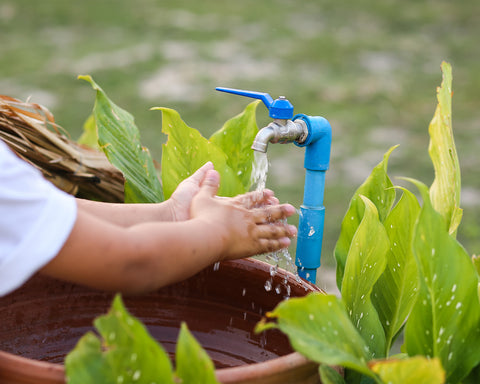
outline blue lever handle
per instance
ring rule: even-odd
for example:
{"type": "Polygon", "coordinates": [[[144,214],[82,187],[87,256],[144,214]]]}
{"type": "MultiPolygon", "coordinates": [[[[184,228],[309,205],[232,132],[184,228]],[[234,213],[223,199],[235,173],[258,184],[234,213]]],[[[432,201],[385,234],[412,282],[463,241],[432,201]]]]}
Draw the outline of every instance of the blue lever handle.
{"type": "Polygon", "coordinates": [[[238,95],[262,100],[263,102],[269,110],[269,117],[276,119],[291,119],[293,116],[293,106],[285,97],[281,97],[275,100],[267,93],[236,89],[220,87],[216,87],[216,90],[219,91],[238,95]]]}

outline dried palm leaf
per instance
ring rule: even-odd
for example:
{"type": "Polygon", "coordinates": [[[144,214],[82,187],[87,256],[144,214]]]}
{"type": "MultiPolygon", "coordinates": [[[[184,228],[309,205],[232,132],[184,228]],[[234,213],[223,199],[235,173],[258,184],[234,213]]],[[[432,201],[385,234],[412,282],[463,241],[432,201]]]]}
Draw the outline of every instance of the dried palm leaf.
{"type": "Polygon", "coordinates": [[[69,139],[67,135],[61,132],[61,127],[56,124],[53,116],[47,108],[34,103],[28,103],[6,96],[0,95],[0,137],[18,156],[31,164],[41,171],[46,178],[52,182],[59,188],[70,194],[94,200],[113,202],[124,202],[124,180],[122,174],[110,164],[103,152],[83,146],[69,139]]]}

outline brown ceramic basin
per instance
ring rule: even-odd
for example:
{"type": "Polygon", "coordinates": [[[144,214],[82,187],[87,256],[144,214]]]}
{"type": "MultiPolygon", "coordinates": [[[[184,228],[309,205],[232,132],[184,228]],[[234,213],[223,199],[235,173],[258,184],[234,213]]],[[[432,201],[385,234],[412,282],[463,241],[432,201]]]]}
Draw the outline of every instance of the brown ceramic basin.
{"type": "MultiPolygon", "coordinates": [[[[128,310],[145,324],[154,338],[173,356],[180,323],[184,321],[215,363],[218,379],[223,383],[247,383],[252,384],[283,383],[319,383],[317,364],[308,361],[299,354],[293,352],[286,337],[277,330],[271,330],[259,335],[253,334],[253,328],[266,312],[272,310],[287,294],[285,280],[291,289],[290,297],[301,296],[320,289],[305,281],[297,281],[293,275],[280,269],[273,279],[273,290],[266,291],[264,285],[270,277],[270,265],[254,259],[246,259],[221,263],[218,268],[208,268],[190,279],[147,295],[128,297],[123,298],[128,310]],[[280,294],[274,289],[280,286],[280,294]]],[[[108,312],[114,294],[99,291],[39,276],[35,276],[20,289],[0,299],[0,384],[65,384],[63,359],[75,345],[80,337],[92,328],[93,318],[108,312]]]]}

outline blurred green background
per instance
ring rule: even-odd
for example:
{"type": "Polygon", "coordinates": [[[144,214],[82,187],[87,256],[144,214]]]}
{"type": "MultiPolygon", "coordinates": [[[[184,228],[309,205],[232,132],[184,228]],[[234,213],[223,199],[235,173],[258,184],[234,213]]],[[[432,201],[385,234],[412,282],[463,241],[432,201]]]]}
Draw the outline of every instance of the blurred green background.
{"type": "MultiPolygon", "coordinates": [[[[60,124],[76,139],[93,106],[94,93],[88,84],[76,79],[79,74],[91,74],[117,104],[134,115],[144,143],[159,161],[164,138],[161,132],[161,113],[148,110],[157,105],[176,109],[188,125],[208,136],[228,119],[241,112],[248,103],[247,99],[214,91],[216,85],[267,92],[275,98],[283,94],[294,104],[296,112],[327,117],[333,128],[331,168],[328,172],[325,202],[327,211],[323,257],[324,269],[318,285],[328,287],[329,271],[334,265],[333,252],[341,221],[354,191],[392,145],[401,144],[391,157],[389,175],[415,177],[428,184],[433,180],[433,170],[428,155],[428,126],[436,105],[435,90],[441,81],[440,63],[444,59],[453,65],[453,125],[462,170],[464,218],[458,236],[470,254],[477,253],[480,246],[480,188],[478,147],[480,142],[480,50],[478,40],[480,36],[480,2],[476,0],[456,2],[445,0],[361,0],[353,2],[326,0],[244,0],[240,1],[152,0],[83,1],[47,0],[0,0],[0,94],[40,103],[51,110],[60,124]]],[[[291,145],[269,145],[270,169],[267,184],[281,200],[300,207],[303,191],[303,149],[291,145]]],[[[257,110],[259,128],[270,121],[262,104],[257,110]]]]}

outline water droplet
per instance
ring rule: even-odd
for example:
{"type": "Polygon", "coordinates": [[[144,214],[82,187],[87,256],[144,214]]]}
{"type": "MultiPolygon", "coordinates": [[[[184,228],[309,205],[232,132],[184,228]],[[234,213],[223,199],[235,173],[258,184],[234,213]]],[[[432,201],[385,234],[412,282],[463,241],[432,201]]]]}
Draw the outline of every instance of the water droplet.
{"type": "Polygon", "coordinates": [[[270,280],[267,280],[264,285],[264,287],[267,292],[270,291],[271,291],[272,287],[272,284],[270,280]]]}
{"type": "Polygon", "coordinates": [[[245,296],[246,292],[246,288],[243,288],[242,292],[242,296],[245,296]]]}
{"type": "Polygon", "coordinates": [[[455,283],[452,287],[451,293],[452,291],[452,293],[456,291],[457,286],[455,283]]]}
{"type": "Polygon", "coordinates": [[[141,374],[141,371],[139,370],[137,370],[133,373],[132,378],[135,382],[136,381],[140,378],[141,374]]]}
{"type": "Polygon", "coordinates": [[[278,294],[282,293],[281,292],[281,286],[279,285],[278,284],[275,288],[275,292],[278,294]]]}
{"type": "Polygon", "coordinates": [[[436,249],[432,248],[431,253],[432,256],[434,256],[436,251],[434,250],[436,249]]]}
{"type": "Polygon", "coordinates": [[[315,234],[315,230],[313,226],[309,228],[311,229],[310,230],[308,234],[309,237],[314,235],[315,234]]]}
{"type": "Polygon", "coordinates": [[[220,266],[220,262],[216,262],[213,267],[214,272],[215,271],[218,271],[220,266]]]}
{"type": "Polygon", "coordinates": [[[309,318],[312,322],[314,319],[314,315],[313,314],[309,314],[309,318]]]}
{"type": "Polygon", "coordinates": [[[455,308],[458,309],[462,306],[462,303],[460,302],[458,302],[455,308]]]}
{"type": "Polygon", "coordinates": [[[118,384],[122,384],[124,381],[124,377],[120,375],[120,376],[117,377],[117,382],[118,384]]]}

